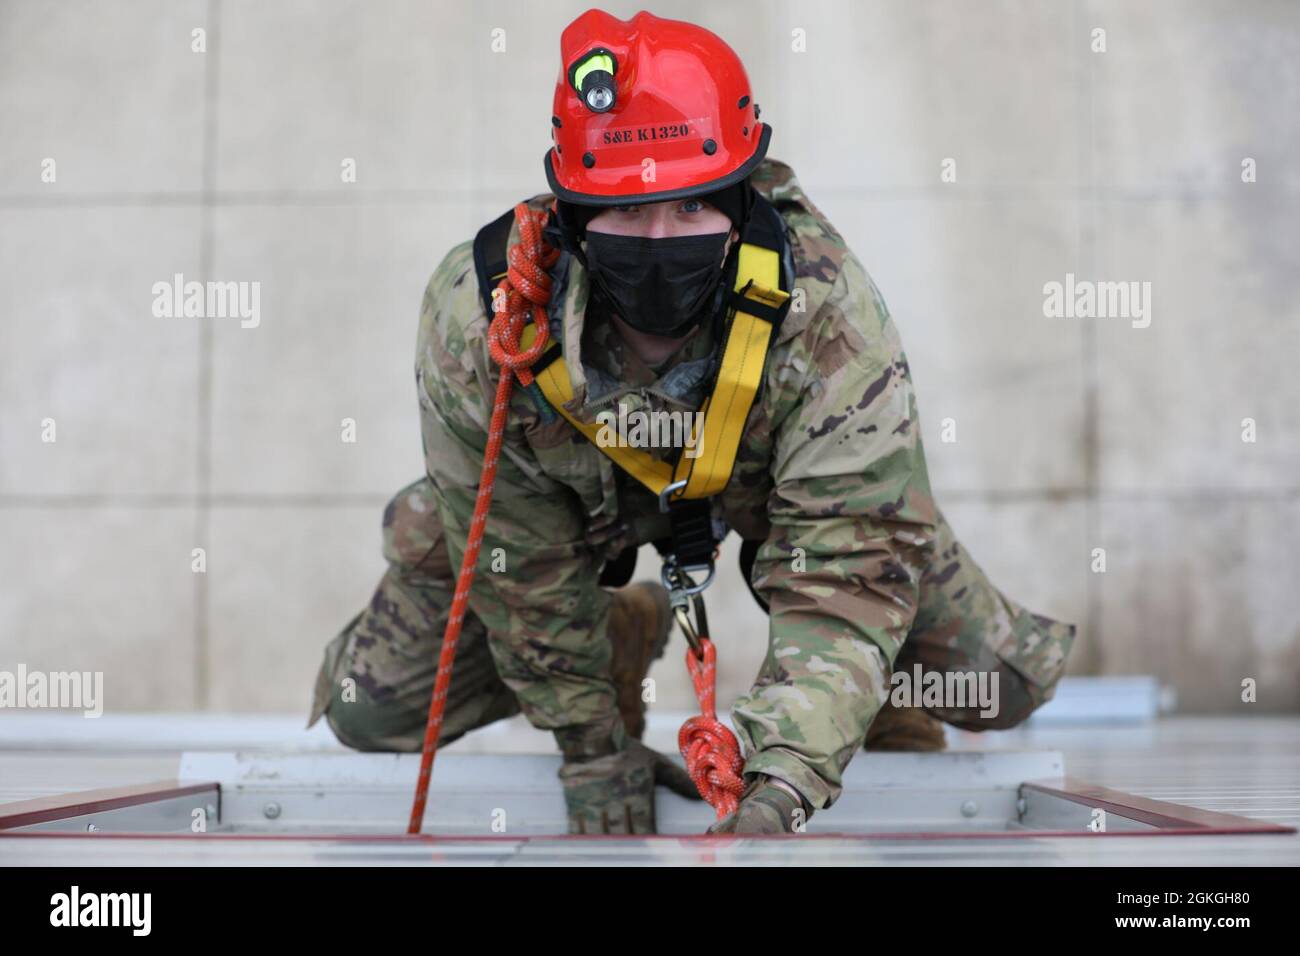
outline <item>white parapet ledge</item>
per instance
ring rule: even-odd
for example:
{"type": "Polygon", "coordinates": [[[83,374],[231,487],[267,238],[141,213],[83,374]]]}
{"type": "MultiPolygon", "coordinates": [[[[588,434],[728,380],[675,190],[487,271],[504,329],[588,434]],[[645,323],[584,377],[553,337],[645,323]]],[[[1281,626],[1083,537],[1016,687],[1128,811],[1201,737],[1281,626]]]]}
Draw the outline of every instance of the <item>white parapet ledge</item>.
{"type": "MultiPolygon", "coordinates": [[[[245,751],[232,753],[186,752],[180,760],[177,778],[183,782],[216,782],[225,787],[272,788],[339,786],[413,789],[421,759],[419,754],[348,753],[344,754],[306,754],[245,751]]],[[[845,789],[919,789],[1014,788],[1031,779],[1057,778],[1064,775],[1064,759],[1059,751],[1002,750],[985,752],[955,751],[932,753],[859,753],[844,773],[845,789]]],[[[443,753],[435,758],[434,789],[482,789],[555,785],[561,758],[549,755],[504,755],[443,753]]]]}
{"type": "MultiPolygon", "coordinates": [[[[400,833],[405,829],[419,764],[417,754],[304,754],[192,752],[181,757],[178,776],[186,783],[213,782],[221,786],[221,826],[244,832],[277,833],[329,832],[400,833]]],[[[1018,820],[1019,788],[1025,781],[1063,777],[1065,764],[1059,752],[1002,750],[990,752],[866,753],[858,755],[845,773],[843,794],[833,807],[809,822],[810,832],[1005,830],[1018,820]]],[[[425,821],[425,832],[462,835],[553,834],[566,831],[565,807],[557,774],[561,761],[554,755],[446,754],[436,757],[425,821]]],[[[660,833],[702,834],[715,817],[710,807],[659,788],[655,799],[660,833]]]]}

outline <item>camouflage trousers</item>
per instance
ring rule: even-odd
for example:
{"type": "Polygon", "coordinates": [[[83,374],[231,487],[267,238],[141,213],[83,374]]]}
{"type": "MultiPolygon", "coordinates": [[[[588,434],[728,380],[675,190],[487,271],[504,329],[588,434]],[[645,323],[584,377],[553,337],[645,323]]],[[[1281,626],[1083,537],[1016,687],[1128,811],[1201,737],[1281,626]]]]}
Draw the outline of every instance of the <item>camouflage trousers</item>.
{"type": "MultiPolygon", "coordinates": [[[[384,550],[389,566],[370,603],[328,644],[316,682],[310,725],[324,715],[339,741],[357,750],[408,752],[420,750],[457,569],[452,568],[428,481],[423,479],[399,491],[384,513],[384,550]]],[[[1000,593],[958,543],[940,515],[933,561],[921,579],[919,606],[912,628],[894,663],[894,675],[984,673],[996,680],[999,707],[991,717],[975,700],[953,707],[951,699],[923,706],[925,711],[955,727],[977,731],[1015,726],[1053,695],[1076,631],[1074,627],[1029,612],[1000,593]]],[[[464,621],[440,739],[447,744],[471,730],[521,712],[515,697],[498,676],[484,625],[470,611],[464,621]]]]}

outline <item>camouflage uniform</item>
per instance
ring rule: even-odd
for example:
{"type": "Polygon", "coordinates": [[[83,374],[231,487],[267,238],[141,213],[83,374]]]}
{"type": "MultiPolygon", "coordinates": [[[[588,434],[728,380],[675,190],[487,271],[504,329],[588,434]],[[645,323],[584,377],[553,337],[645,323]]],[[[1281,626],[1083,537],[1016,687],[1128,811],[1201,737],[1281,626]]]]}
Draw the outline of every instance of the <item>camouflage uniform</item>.
{"type": "MultiPolygon", "coordinates": [[[[975,730],[1014,725],[1052,695],[1075,629],[1028,612],[999,593],[961,548],[932,500],[911,379],[899,336],[880,294],[837,232],[802,192],[789,167],[767,159],[752,176],[755,188],[775,205],[788,227],[796,274],[795,302],[771,347],[762,391],[750,413],[732,477],[713,514],[746,539],[761,541],[751,580],[770,605],[770,649],[753,689],[734,703],[732,717],[747,756],[746,771],[778,776],[799,790],[813,809],[829,806],[840,793],[842,775],[888,691],[891,668],[998,672],[1001,692],[998,718],[980,719],[977,707],[929,711],[951,724],[975,730]]],[[[516,388],[479,569],[452,682],[444,740],[521,709],[535,726],[552,730],[566,754],[603,753],[619,733],[604,630],[610,596],[596,583],[601,565],[624,547],[668,535],[655,499],[559,417],[546,424],[528,395],[516,388]],[[490,570],[495,548],[506,569],[490,570]]],[[[428,477],[399,492],[384,516],[389,569],[371,604],[330,646],[319,678],[315,717],[324,711],[342,741],[361,749],[418,750],[441,635],[473,508],[497,374],[485,345],[486,320],[468,242],[451,250],[431,279],[423,302],[416,369],[428,477]],[[357,701],[342,704],[342,680],[355,677],[357,701]]],[[[703,397],[714,336],[702,330],[656,373],[624,348],[611,322],[584,323],[589,283],[581,264],[566,254],[557,266],[549,317],[575,391],[569,409],[588,421],[603,409],[694,411],[703,397]]],[[[546,194],[529,201],[537,209],[549,204],[546,194]]]]}

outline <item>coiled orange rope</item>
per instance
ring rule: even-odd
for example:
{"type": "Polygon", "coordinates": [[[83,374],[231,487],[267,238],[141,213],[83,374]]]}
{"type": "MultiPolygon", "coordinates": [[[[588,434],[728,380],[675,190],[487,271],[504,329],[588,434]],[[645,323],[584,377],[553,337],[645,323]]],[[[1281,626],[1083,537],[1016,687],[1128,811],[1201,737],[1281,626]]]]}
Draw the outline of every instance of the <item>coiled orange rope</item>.
{"type": "Polygon", "coordinates": [[[441,649],[422,750],[422,759],[407,833],[416,834],[421,832],[432,768],[440,734],[457,645],[465,614],[488,515],[514,380],[527,389],[535,385],[530,369],[549,344],[549,328],[545,308],[551,296],[551,280],[546,271],[557,259],[560,251],[544,243],[541,236],[547,213],[532,210],[522,202],[514,210],[521,241],[508,251],[508,274],[498,285],[493,304],[495,314],[488,329],[489,353],[501,370],[489,426],[482,472],[467,541],[441,649]],[[537,330],[535,339],[527,350],[519,351],[521,335],[530,316],[537,330]]]}
{"type": "Polygon", "coordinates": [[[687,648],[686,663],[702,713],[689,719],[679,731],[678,743],[689,773],[702,797],[715,808],[719,820],[736,811],[744,785],[741,773],[744,763],[736,736],[716,717],[716,649],[705,635],[698,638],[700,656],[692,648],[687,648]]]}

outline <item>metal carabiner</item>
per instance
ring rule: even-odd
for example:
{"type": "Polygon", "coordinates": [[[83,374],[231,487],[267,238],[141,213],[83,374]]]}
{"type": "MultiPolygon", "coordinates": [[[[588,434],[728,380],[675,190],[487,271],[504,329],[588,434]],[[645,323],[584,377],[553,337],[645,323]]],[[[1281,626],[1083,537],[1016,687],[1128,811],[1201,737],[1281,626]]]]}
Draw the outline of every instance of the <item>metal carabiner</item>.
{"type": "Polygon", "coordinates": [[[699,634],[690,618],[690,613],[686,605],[678,605],[673,608],[676,619],[692,651],[697,658],[702,658],[703,654],[702,646],[699,639],[699,634]]]}
{"type": "Polygon", "coordinates": [[[708,636],[707,618],[702,593],[713,578],[713,565],[708,566],[709,575],[702,583],[696,584],[688,571],[677,566],[674,559],[670,558],[665,562],[661,575],[664,584],[669,592],[670,606],[677,621],[695,656],[702,659],[704,651],[699,638],[708,636]],[[694,620],[690,617],[694,611],[694,620]]]}

